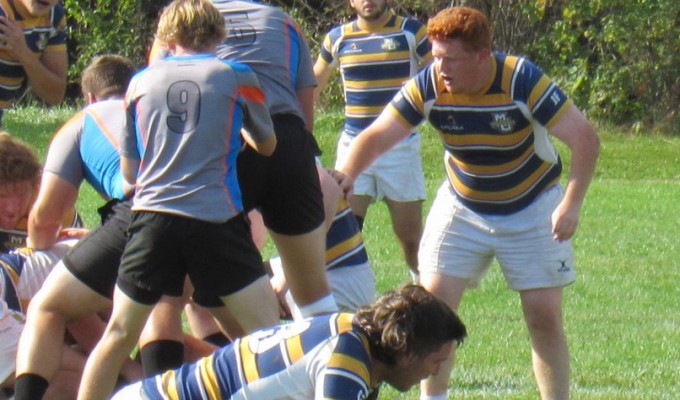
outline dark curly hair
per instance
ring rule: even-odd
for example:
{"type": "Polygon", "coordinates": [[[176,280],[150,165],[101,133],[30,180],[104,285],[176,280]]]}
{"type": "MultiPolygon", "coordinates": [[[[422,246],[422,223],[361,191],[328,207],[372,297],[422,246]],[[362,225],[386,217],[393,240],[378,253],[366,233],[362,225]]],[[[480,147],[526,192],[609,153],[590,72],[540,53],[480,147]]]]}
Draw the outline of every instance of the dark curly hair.
{"type": "Polygon", "coordinates": [[[373,303],[362,308],[355,314],[353,322],[368,337],[372,356],[384,363],[394,365],[399,355],[422,358],[440,349],[445,344],[454,340],[459,346],[467,335],[466,328],[457,315],[442,301],[418,285],[407,284],[397,290],[387,292],[381,296],[373,303]]]}

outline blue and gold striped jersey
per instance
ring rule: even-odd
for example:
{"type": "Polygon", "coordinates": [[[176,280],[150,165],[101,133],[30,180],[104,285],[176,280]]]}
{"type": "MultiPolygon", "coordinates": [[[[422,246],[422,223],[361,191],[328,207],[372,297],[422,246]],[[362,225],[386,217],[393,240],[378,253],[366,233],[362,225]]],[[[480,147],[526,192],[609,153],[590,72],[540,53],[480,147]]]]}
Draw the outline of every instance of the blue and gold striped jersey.
{"type": "Polygon", "coordinates": [[[527,206],[541,193],[558,182],[562,168],[561,161],[548,136],[548,130],[560,117],[571,103],[562,90],[528,59],[493,52],[493,78],[481,95],[475,96],[453,94],[446,91],[433,66],[428,67],[407,83],[386,109],[407,125],[416,126],[426,119],[438,130],[445,147],[445,166],[450,184],[463,204],[479,213],[503,215],[516,212],[527,206]]]}
{"type": "Polygon", "coordinates": [[[326,237],[326,267],[328,270],[338,268],[345,266],[354,266],[363,264],[368,262],[368,256],[366,251],[362,234],[360,228],[347,200],[341,199],[338,206],[338,210],[328,231],[326,237]]]}
{"type": "Polygon", "coordinates": [[[6,303],[9,309],[19,312],[25,312],[22,306],[22,303],[19,297],[17,288],[19,283],[24,264],[31,251],[30,249],[23,248],[11,251],[13,252],[0,254],[0,290],[2,300],[6,303]]]}
{"type": "MultiPolygon", "coordinates": [[[[22,14],[16,4],[16,0],[0,0],[0,16],[5,16],[9,19],[19,22],[22,26],[28,47],[39,56],[45,52],[66,52],[66,35],[65,31],[66,21],[63,6],[59,2],[46,16],[34,17],[22,14]]],[[[21,64],[4,51],[0,50],[0,109],[7,108],[24,93],[28,83],[25,72],[21,64]]]]}
{"type": "MultiPolygon", "coordinates": [[[[0,253],[7,252],[16,248],[25,247],[28,234],[28,216],[26,216],[21,218],[15,227],[10,229],[0,228],[0,253]]],[[[73,208],[67,212],[62,221],[62,227],[82,228],[84,225],[80,215],[75,208],[73,208]]]]}
{"type": "Polygon", "coordinates": [[[358,134],[376,118],[406,81],[417,73],[419,67],[431,62],[430,45],[427,39],[425,26],[415,19],[398,16],[392,16],[382,28],[369,31],[360,28],[355,21],[335,27],[326,35],[320,50],[319,59],[332,66],[339,66],[344,86],[345,105],[345,131],[350,134],[358,134]]]}
{"type": "Polygon", "coordinates": [[[371,379],[371,366],[368,343],[365,338],[352,324],[352,314],[339,313],[317,317],[260,331],[241,339],[194,363],[144,380],[142,384],[142,398],[157,399],[262,399],[338,399],[357,400],[370,398],[376,392],[375,383],[371,379]]]}

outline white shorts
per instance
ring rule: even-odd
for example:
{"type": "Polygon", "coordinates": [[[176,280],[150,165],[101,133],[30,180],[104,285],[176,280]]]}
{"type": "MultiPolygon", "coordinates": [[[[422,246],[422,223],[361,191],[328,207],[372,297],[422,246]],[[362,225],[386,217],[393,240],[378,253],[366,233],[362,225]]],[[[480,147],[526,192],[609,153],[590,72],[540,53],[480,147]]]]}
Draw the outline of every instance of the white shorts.
{"type": "Polygon", "coordinates": [[[494,258],[498,260],[509,287],[518,290],[565,286],[573,282],[575,278],[571,241],[558,242],[552,239],[551,214],[561,200],[563,193],[561,186],[557,185],[543,193],[529,207],[510,215],[486,215],[475,213],[460,203],[447,181],[439,189],[427,219],[419,250],[419,272],[428,272],[468,279],[470,287],[475,287],[485,274],[494,258]]]}
{"type": "Polygon", "coordinates": [[[21,314],[8,310],[7,313],[0,317],[0,383],[3,382],[15,372],[15,363],[16,359],[18,342],[24,326],[24,319],[21,314]]]}
{"type": "MultiPolygon", "coordinates": [[[[426,196],[424,179],[420,153],[420,147],[421,139],[420,134],[414,133],[400,142],[386,153],[381,156],[368,168],[360,174],[354,182],[354,194],[370,196],[376,201],[386,198],[401,202],[408,202],[424,200],[426,196]]],[[[343,131],[337,145],[336,168],[343,162],[354,137],[343,131]]]]}
{"type": "Polygon", "coordinates": [[[142,381],[137,382],[133,383],[124,387],[114,394],[111,400],[135,400],[139,399],[140,400],[143,398],[141,394],[142,386],[142,381]]]}

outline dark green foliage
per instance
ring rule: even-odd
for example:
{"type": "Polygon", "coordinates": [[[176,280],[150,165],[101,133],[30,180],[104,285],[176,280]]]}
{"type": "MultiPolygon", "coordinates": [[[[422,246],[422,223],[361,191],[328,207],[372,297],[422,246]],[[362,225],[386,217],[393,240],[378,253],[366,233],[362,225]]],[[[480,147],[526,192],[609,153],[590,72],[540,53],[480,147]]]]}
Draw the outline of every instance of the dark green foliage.
{"type": "MultiPolygon", "coordinates": [[[[672,130],[680,118],[680,8],[680,1],[670,0],[392,0],[391,5],[395,12],[416,17],[423,21],[445,7],[463,5],[478,8],[489,15],[494,29],[494,42],[497,49],[527,56],[538,64],[570,94],[576,103],[594,119],[631,127],[636,131],[642,131],[651,125],[672,130]]],[[[138,65],[143,65],[153,36],[157,14],[166,0],[63,0],[69,17],[69,50],[71,55],[70,82],[77,83],[81,71],[94,55],[105,53],[117,53],[129,56],[138,65]]],[[[272,0],[272,4],[279,6],[289,12],[307,34],[314,58],[325,34],[332,26],[353,19],[353,14],[346,1],[318,0],[272,0]]],[[[343,104],[337,73],[322,97],[322,106],[335,109],[343,104]]]]}

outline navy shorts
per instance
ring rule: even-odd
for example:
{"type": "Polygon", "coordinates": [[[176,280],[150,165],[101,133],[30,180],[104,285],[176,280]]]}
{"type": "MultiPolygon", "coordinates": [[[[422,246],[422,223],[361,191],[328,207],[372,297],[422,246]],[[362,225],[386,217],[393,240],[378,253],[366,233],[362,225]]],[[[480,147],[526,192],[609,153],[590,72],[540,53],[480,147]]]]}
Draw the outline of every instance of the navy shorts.
{"type": "Polygon", "coordinates": [[[237,164],[238,177],[245,211],[257,209],[262,213],[265,226],[275,232],[284,235],[298,235],[310,232],[320,226],[324,221],[323,198],[319,182],[315,158],[321,152],[312,134],[305,130],[303,120],[292,114],[279,114],[272,116],[278,144],[273,154],[269,157],[262,156],[248,146],[239,154],[237,164]]]}
{"type": "Polygon", "coordinates": [[[64,266],[79,280],[87,286],[103,296],[111,298],[118,274],[121,257],[127,241],[127,230],[131,217],[130,201],[112,200],[98,210],[102,220],[101,225],[80,240],[76,245],[63,259],[64,266]]]}
{"type": "Polygon", "coordinates": [[[247,222],[243,214],[239,214],[223,223],[213,223],[182,216],[154,212],[134,211],[128,230],[130,237],[121,260],[117,284],[119,288],[135,301],[146,304],[155,304],[162,295],[178,296],[182,294],[185,277],[188,275],[194,287],[193,299],[199,304],[204,304],[203,300],[230,295],[244,288],[266,274],[260,255],[252,240],[247,222]]]}

